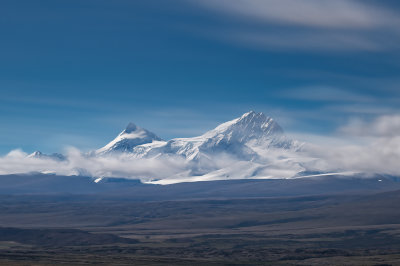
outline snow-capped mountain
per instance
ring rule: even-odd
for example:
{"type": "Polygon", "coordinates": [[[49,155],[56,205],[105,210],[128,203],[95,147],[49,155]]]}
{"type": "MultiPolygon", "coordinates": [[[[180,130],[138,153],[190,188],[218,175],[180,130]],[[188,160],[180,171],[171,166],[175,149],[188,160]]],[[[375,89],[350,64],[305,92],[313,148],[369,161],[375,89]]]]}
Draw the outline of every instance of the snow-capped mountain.
{"type": "Polygon", "coordinates": [[[289,177],[305,170],[298,161],[294,160],[292,155],[301,147],[300,143],[286,137],[281,127],[271,118],[262,113],[251,111],[235,119],[224,123],[198,137],[186,138],[176,138],[165,142],[154,134],[131,123],[128,127],[111,142],[104,147],[94,152],[95,156],[109,156],[120,154],[133,159],[165,159],[184,160],[185,164],[172,175],[166,178],[170,180],[190,180],[194,178],[202,180],[208,180],[230,178],[236,179],[245,178],[270,177],[284,169],[283,177],[289,177]]]}
{"type": "Polygon", "coordinates": [[[282,128],[271,118],[261,113],[251,111],[235,119],[222,124],[200,136],[191,138],[178,138],[167,141],[163,141],[153,133],[136,126],[132,123],[112,141],[104,147],[95,152],[100,155],[121,152],[126,152],[135,157],[157,157],[161,155],[172,154],[181,156],[188,160],[194,160],[199,159],[199,156],[204,156],[221,153],[227,153],[240,159],[247,160],[254,159],[257,155],[252,148],[262,148],[266,149],[273,148],[292,149],[297,148],[296,143],[284,136],[282,128]]]}

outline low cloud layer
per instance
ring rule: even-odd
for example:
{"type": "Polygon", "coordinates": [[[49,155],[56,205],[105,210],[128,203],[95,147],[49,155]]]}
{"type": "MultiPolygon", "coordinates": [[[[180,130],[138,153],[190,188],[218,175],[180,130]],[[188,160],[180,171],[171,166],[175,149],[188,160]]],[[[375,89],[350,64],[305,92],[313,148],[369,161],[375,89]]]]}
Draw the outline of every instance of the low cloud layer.
{"type": "Polygon", "coordinates": [[[340,134],[340,139],[345,139],[348,144],[339,146],[335,145],[330,145],[330,143],[309,146],[308,154],[319,159],[318,164],[314,167],[327,171],[333,171],[337,170],[359,172],[370,174],[381,174],[400,175],[400,170],[399,166],[400,158],[400,115],[393,115],[389,116],[385,115],[377,118],[371,121],[366,121],[358,119],[352,121],[338,130],[340,134]]]}
{"type": "Polygon", "coordinates": [[[86,156],[78,150],[74,148],[69,148],[67,154],[67,160],[63,161],[54,160],[49,158],[41,158],[29,157],[28,154],[20,150],[13,150],[5,156],[0,158],[0,175],[35,172],[48,173],[53,173],[59,175],[78,175],[91,176],[95,178],[108,177],[124,177],[128,178],[141,179],[145,181],[161,178],[173,175],[183,170],[186,165],[183,160],[176,158],[140,159],[134,159],[128,156],[123,155],[102,157],[96,157],[86,156]]]}
{"type": "Polygon", "coordinates": [[[371,175],[378,174],[400,175],[399,163],[400,159],[400,137],[396,137],[392,138],[386,138],[375,140],[369,144],[363,145],[349,145],[340,147],[328,146],[313,146],[308,148],[308,155],[316,158],[316,160],[306,166],[311,170],[326,172],[345,172],[362,173],[371,175]]]}

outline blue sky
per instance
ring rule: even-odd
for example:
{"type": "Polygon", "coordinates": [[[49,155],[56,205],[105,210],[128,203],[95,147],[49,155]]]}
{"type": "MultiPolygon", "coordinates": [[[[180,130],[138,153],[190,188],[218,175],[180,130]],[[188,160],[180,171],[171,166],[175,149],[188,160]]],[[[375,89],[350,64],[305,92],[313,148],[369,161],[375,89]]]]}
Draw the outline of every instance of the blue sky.
{"type": "Polygon", "coordinates": [[[290,133],[334,134],[337,128],[355,118],[372,119],[384,115],[399,114],[400,92],[400,7],[397,1],[349,0],[326,1],[321,0],[216,0],[121,1],[85,0],[33,1],[2,0],[0,4],[0,153],[4,154],[12,149],[20,148],[26,151],[62,152],[65,146],[75,146],[85,150],[97,148],[111,140],[131,121],[154,132],[165,139],[198,135],[249,110],[261,111],[273,117],[290,133]]]}

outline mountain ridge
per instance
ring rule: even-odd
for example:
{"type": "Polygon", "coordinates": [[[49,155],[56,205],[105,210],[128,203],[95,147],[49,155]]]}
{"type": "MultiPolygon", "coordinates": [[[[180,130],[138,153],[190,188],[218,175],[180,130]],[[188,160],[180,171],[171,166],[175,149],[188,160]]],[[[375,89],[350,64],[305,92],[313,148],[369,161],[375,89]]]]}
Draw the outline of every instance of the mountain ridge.
{"type": "MultiPolygon", "coordinates": [[[[176,138],[166,141],[164,141],[157,137],[151,138],[146,138],[147,142],[127,143],[125,136],[126,129],[119,134],[115,139],[105,146],[94,153],[104,155],[121,151],[130,153],[136,157],[156,157],[160,153],[177,154],[183,156],[185,159],[192,160],[196,159],[200,152],[204,153],[215,152],[226,152],[235,154],[240,157],[249,158],[250,151],[248,146],[258,145],[267,148],[284,148],[288,149],[294,146],[294,142],[285,137],[282,128],[271,118],[262,113],[258,113],[251,111],[244,114],[240,117],[221,124],[215,128],[197,137],[185,138],[176,138]]],[[[131,123],[126,127],[130,128],[131,123]]],[[[137,127],[135,126],[135,132],[137,127]]],[[[156,134],[149,132],[154,135],[156,134]]]]}

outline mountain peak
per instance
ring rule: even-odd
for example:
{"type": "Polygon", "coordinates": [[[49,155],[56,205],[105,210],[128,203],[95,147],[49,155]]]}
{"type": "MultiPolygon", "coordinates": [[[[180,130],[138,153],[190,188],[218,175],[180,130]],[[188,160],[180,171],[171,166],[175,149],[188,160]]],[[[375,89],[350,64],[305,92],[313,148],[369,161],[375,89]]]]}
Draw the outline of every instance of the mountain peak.
{"type": "MultiPolygon", "coordinates": [[[[251,111],[244,113],[241,117],[241,118],[252,117],[257,115],[257,114],[255,111],[251,110],[251,111]]],[[[262,113],[257,113],[259,114],[264,114],[262,113]]]]}
{"type": "Polygon", "coordinates": [[[244,114],[238,119],[232,121],[232,126],[240,129],[244,131],[243,133],[252,133],[258,132],[261,134],[274,135],[278,135],[283,134],[283,130],[275,121],[275,120],[261,112],[258,113],[253,111],[251,111],[244,114]]]}
{"type": "Polygon", "coordinates": [[[162,139],[155,134],[143,128],[142,128],[131,122],[130,122],[124,130],[112,141],[102,148],[96,151],[97,154],[107,154],[111,152],[130,152],[136,146],[144,144],[162,140],[162,139]]]}
{"type": "Polygon", "coordinates": [[[251,111],[244,114],[240,117],[222,124],[216,128],[204,134],[203,137],[208,138],[206,139],[214,138],[219,141],[223,139],[228,143],[238,142],[239,143],[246,143],[250,141],[255,141],[260,143],[264,143],[268,140],[272,139],[276,136],[282,136],[283,132],[282,128],[271,118],[267,116],[262,112],[258,113],[253,111],[251,111]]]}
{"type": "Polygon", "coordinates": [[[27,157],[30,158],[38,158],[44,155],[43,154],[43,153],[39,151],[34,151],[34,152],[28,155],[27,157]]]}
{"type": "Polygon", "coordinates": [[[242,122],[241,121],[249,123],[254,122],[265,122],[270,119],[272,120],[272,118],[266,116],[264,113],[260,112],[258,113],[254,111],[250,111],[242,115],[238,120],[238,122],[242,122]]]}

